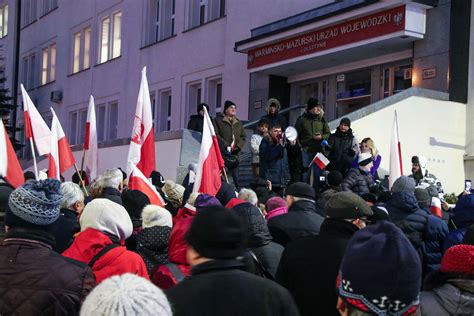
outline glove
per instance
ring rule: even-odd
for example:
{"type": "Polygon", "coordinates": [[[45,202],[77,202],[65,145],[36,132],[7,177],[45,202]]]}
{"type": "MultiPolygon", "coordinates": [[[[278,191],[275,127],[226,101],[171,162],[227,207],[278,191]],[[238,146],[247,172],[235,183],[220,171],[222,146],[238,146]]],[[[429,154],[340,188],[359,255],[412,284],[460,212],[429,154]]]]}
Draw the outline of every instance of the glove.
{"type": "Polygon", "coordinates": [[[322,140],[321,142],[321,146],[329,146],[328,141],[326,140],[322,140]]]}
{"type": "Polygon", "coordinates": [[[232,149],[232,153],[233,155],[237,155],[241,150],[242,149],[238,146],[235,146],[233,150],[232,149]]]}

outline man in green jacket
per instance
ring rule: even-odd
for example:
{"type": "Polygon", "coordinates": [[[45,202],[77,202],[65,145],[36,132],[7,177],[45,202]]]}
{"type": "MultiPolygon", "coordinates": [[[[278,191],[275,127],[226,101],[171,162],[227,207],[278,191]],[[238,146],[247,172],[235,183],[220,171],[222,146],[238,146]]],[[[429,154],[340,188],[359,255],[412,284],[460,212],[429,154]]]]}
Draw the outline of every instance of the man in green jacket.
{"type": "MultiPolygon", "coordinates": [[[[307,102],[307,110],[298,119],[295,126],[298,132],[298,138],[302,148],[303,167],[308,167],[317,152],[323,152],[322,148],[322,144],[327,143],[330,133],[330,129],[326,121],[323,116],[324,116],[323,106],[314,98],[309,98],[307,102]]],[[[313,187],[317,193],[318,192],[319,182],[322,171],[317,165],[312,164],[313,182],[313,187]]],[[[309,170],[304,172],[303,179],[305,182],[310,183],[310,174],[309,170]]]]}
{"type": "MultiPolygon", "coordinates": [[[[242,122],[236,117],[236,106],[234,102],[227,100],[224,104],[224,109],[223,113],[219,113],[214,120],[216,134],[224,143],[227,151],[237,159],[239,159],[239,154],[245,144],[246,136],[242,122]]],[[[237,166],[230,170],[234,183],[236,189],[239,190],[238,175],[239,171],[239,167],[237,166]]]]}

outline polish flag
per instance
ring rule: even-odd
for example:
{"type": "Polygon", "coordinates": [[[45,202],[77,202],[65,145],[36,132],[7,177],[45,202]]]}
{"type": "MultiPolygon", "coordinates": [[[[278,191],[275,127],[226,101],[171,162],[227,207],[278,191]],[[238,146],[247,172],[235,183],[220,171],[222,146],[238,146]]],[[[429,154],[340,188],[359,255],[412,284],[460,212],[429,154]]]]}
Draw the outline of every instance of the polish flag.
{"type": "Polygon", "coordinates": [[[204,118],[201,145],[196,176],[193,189],[194,192],[206,193],[215,196],[222,184],[221,179],[220,172],[224,167],[224,161],[220,152],[217,139],[212,122],[206,109],[204,106],[204,118]]]}
{"type": "Polygon", "coordinates": [[[436,197],[432,197],[430,210],[431,214],[439,217],[442,218],[442,214],[441,203],[440,199],[436,197]]]}
{"type": "Polygon", "coordinates": [[[86,127],[84,143],[84,148],[86,156],[85,166],[86,172],[91,180],[97,178],[98,158],[98,146],[96,124],[96,115],[95,110],[94,99],[92,95],[90,97],[88,110],[87,115],[86,127]]]}
{"type": "Polygon", "coordinates": [[[155,170],[155,157],[154,136],[152,110],[148,85],[146,74],[146,67],[143,67],[140,87],[138,97],[131,139],[128,156],[127,172],[130,174],[135,166],[147,177],[149,177],[152,171],[155,170]]]}
{"type": "Polygon", "coordinates": [[[135,167],[130,175],[128,185],[129,189],[140,191],[149,197],[150,203],[156,205],[164,207],[165,203],[160,195],[152,184],[143,174],[137,167],[135,167]]]}
{"type": "Polygon", "coordinates": [[[5,128],[2,120],[0,118],[0,176],[3,176],[7,181],[10,184],[15,188],[16,188],[24,183],[24,176],[23,171],[19,163],[16,155],[11,143],[7,132],[5,128]]]}
{"type": "Polygon", "coordinates": [[[48,177],[53,178],[60,179],[60,174],[67,170],[75,164],[75,160],[72,152],[70,146],[54,110],[51,107],[51,111],[53,114],[51,129],[51,147],[50,151],[49,160],[48,177]]]}
{"type": "Polygon", "coordinates": [[[314,158],[313,157],[312,163],[316,164],[322,171],[330,162],[322,153],[317,153],[314,158]]]}
{"type": "Polygon", "coordinates": [[[399,133],[397,114],[395,110],[395,113],[392,132],[390,152],[390,157],[389,180],[389,190],[393,184],[399,177],[403,175],[402,160],[401,147],[399,133]]]}
{"type": "Polygon", "coordinates": [[[51,136],[51,132],[47,125],[37,110],[22,84],[21,83],[21,87],[23,102],[24,109],[25,131],[25,135],[27,140],[33,139],[37,150],[40,156],[41,155],[49,154],[51,149],[51,143],[50,145],[51,136]]]}

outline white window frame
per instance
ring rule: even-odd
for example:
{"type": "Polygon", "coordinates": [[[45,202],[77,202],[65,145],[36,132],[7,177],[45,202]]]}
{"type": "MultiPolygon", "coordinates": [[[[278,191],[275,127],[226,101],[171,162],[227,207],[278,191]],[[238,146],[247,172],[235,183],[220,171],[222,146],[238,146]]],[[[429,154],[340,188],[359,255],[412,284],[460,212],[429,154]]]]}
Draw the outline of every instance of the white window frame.
{"type": "Polygon", "coordinates": [[[203,25],[209,22],[220,18],[225,16],[225,0],[188,0],[187,3],[188,10],[187,29],[198,27],[203,25]]]}
{"type": "Polygon", "coordinates": [[[0,38],[2,38],[8,35],[8,19],[9,9],[8,4],[7,4],[0,8],[0,38]]]}
{"type": "Polygon", "coordinates": [[[41,52],[41,86],[55,81],[56,77],[56,66],[57,50],[57,46],[56,41],[44,47],[41,52]]]}
{"type": "Polygon", "coordinates": [[[119,108],[118,100],[116,100],[108,102],[107,107],[107,132],[106,139],[108,140],[112,140],[117,139],[118,136],[119,108]],[[116,113],[117,117],[115,122],[112,121],[112,107],[116,107],[116,113]]]}
{"type": "Polygon", "coordinates": [[[186,119],[188,119],[190,115],[195,114],[198,103],[199,104],[204,101],[203,100],[203,96],[204,96],[202,87],[203,87],[201,80],[197,80],[199,81],[194,81],[187,84],[186,95],[186,119]]]}
{"type": "Polygon", "coordinates": [[[220,75],[221,76],[217,76],[210,78],[207,79],[207,92],[206,103],[209,105],[210,109],[210,115],[214,115],[219,112],[222,111],[223,107],[222,100],[222,76],[220,75]],[[219,88],[220,90],[220,100],[218,100],[219,98],[219,88]]]}
{"type": "Polygon", "coordinates": [[[68,133],[69,131],[68,139],[70,144],[73,145],[78,143],[77,139],[78,137],[77,132],[79,131],[78,124],[78,118],[79,112],[77,111],[72,111],[69,113],[68,124],[69,128],[68,133]]]}
{"type": "Polygon", "coordinates": [[[90,25],[88,25],[79,30],[75,30],[72,35],[72,54],[71,58],[72,62],[71,69],[71,73],[74,74],[86,69],[90,69],[90,54],[92,29],[90,25]]]}
{"type": "Polygon", "coordinates": [[[27,90],[30,90],[35,88],[36,83],[35,78],[36,80],[36,56],[35,52],[31,52],[26,54],[21,58],[21,68],[22,66],[21,75],[21,82],[27,90]]]}
{"type": "Polygon", "coordinates": [[[148,15],[146,24],[147,32],[146,36],[145,45],[152,44],[174,36],[176,31],[175,28],[175,12],[176,0],[148,0],[148,15]]]}
{"type": "Polygon", "coordinates": [[[41,14],[42,16],[57,8],[58,6],[58,0],[43,0],[42,3],[42,10],[41,14]]]}
{"type": "Polygon", "coordinates": [[[171,130],[172,114],[172,88],[165,88],[158,91],[157,95],[159,96],[159,102],[157,107],[156,105],[156,121],[159,122],[157,129],[160,132],[167,131],[171,130]]]}
{"type": "Polygon", "coordinates": [[[104,16],[100,19],[99,46],[98,63],[100,64],[119,57],[121,56],[122,29],[123,17],[122,11],[115,11],[109,15],[104,16]],[[104,25],[105,21],[108,21],[108,25],[104,25]],[[118,23],[116,22],[121,21],[118,23]]]}
{"type": "Polygon", "coordinates": [[[38,0],[22,0],[22,16],[21,21],[22,21],[21,25],[23,28],[37,20],[37,6],[38,0]]]}

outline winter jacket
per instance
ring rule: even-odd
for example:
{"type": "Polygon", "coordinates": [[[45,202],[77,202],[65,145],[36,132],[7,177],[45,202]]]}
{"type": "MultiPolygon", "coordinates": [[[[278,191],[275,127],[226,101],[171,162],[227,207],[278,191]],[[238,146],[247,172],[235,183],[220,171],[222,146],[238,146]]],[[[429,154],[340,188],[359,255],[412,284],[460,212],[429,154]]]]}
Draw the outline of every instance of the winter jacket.
{"type": "Polygon", "coordinates": [[[247,246],[255,255],[261,264],[274,276],[276,275],[276,271],[284,248],[279,244],[272,242],[272,238],[268,229],[266,221],[258,208],[247,202],[235,206],[231,209],[242,219],[246,228],[247,246]]]}
{"type": "Polygon", "coordinates": [[[361,195],[370,192],[370,187],[373,183],[371,174],[364,171],[358,168],[351,168],[345,177],[341,185],[342,191],[350,191],[358,195],[361,195]]]}
{"type": "Polygon", "coordinates": [[[222,181],[221,187],[218,192],[217,192],[215,197],[220,201],[222,205],[226,205],[230,200],[238,196],[236,194],[235,188],[234,186],[224,181],[222,181]]]}
{"type": "Polygon", "coordinates": [[[183,206],[183,207],[179,209],[177,215],[172,218],[173,222],[173,225],[176,225],[177,222],[181,220],[186,218],[193,217],[196,215],[196,208],[193,206],[187,203],[183,206]]]}
{"type": "Polygon", "coordinates": [[[15,189],[11,186],[0,177],[0,242],[3,237],[4,237],[5,233],[4,222],[5,214],[8,203],[8,201],[9,197],[11,193],[15,189]]]}
{"type": "Polygon", "coordinates": [[[340,171],[344,175],[348,171],[357,152],[358,148],[357,140],[354,136],[351,129],[344,133],[338,128],[335,133],[330,135],[328,140],[329,146],[329,153],[327,153],[327,156],[330,162],[331,163],[327,166],[327,170],[336,170],[340,171]]]}
{"type": "MultiPolygon", "coordinates": [[[[192,216],[178,221],[172,229],[168,245],[168,258],[169,264],[172,264],[181,271],[184,276],[189,276],[191,268],[188,263],[186,257],[187,245],[184,239],[187,232],[192,222],[192,216]]],[[[176,276],[172,272],[166,265],[158,265],[153,268],[152,275],[152,282],[162,289],[167,289],[178,283],[176,276]]]]}
{"type": "Polygon", "coordinates": [[[285,148],[278,144],[275,144],[269,137],[265,137],[262,141],[260,147],[260,176],[265,179],[271,181],[273,187],[285,188],[290,179],[289,174],[287,153],[285,148]]]}
{"type": "Polygon", "coordinates": [[[422,208],[429,216],[428,217],[427,229],[425,233],[425,250],[426,248],[424,267],[425,265],[425,273],[430,273],[428,272],[439,270],[441,261],[443,254],[443,243],[446,239],[449,233],[447,223],[437,216],[431,215],[430,211],[426,209],[422,208]]]}
{"type": "Polygon", "coordinates": [[[287,214],[281,215],[273,218],[268,221],[268,227],[274,241],[284,246],[289,242],[295,240],[305,237],[317,235],[319,233],[320,227],[324,219],[323,216],[317,213],[315,202],[308,200],[299,200],[289,207],[287,214]]]}
{"type": "MultiPolygon", "coordinates": [[[[380,166],[382,158],[380,155],[377,155],[373,161],[373,165],[370,170],[370,174],[371,172],[373,182],[378,179],[378,176],[377,171],[380,166]]],[[[358,166],[358,155],[353,161],[351,165],[352,168],[357,168],[358,166]]]]}
{"type": "Polygon", "coordinates": [[[271,218],[281,215],[289,213],[288,212],[288,208],[286,207],[279,207],[267,212],[266,216],[265,214],[265,218],[268,222],[271,218]]]}
{"type": "Polygon", "coordinates": [[[287,125],[287,121],[285,117],[277,112],[276,114],[270,114],[270,113],[266,115],[261,117],[261,119],[265,119],[269,121],[270,123],[269,127],[271,127],[275,125],[279,125],[283,131],[286,129],[287,125]]]}
{"type": "Polygon", "coordinates": [[[64,208],[60,210],[60,216],[53,226],[55,226],[52,234],[55,238],[55,245],[52,249],[58,253],[61,253],[67,249],[72,244],[74,239],[74,235],[80,231],[80,226],[78,221],[77,214],[75,211],[64,208]]]}
{"type": "Polygon", "coordinates": [[[103,188],[101,196],[98,198],[105,198],[122,205],[122,200],[120,191],[117,189],[109,187],[103,188]]]}
{"type": "MultiPolygon", "coordinates": [[[[126,250],[125,246],[119,246],[110,250],[97,260],[92,268],[98,284],[103,280],[112,276],[127,273],[135,274],[144,278],[149,279],[145,263],[139,254],[126,250]]],[[[105,247],[114,243],[112,240],[113,238],[93,228],[87,228],[76,237],[73,243],[63,254],[63,256],[78,260],[87,264],[105,247]]]]}
{"type": "Polygon", "coordinates": [[[8,234],[0,248],[0,315],[79,315],[80,306],[85,298],[95,285],[94,275],[89,267],[84,263],[64,257],[52,250],[51,244],[53,240],[52,236],[42,231],[36,231],[18,228],[14,228],[8,234]]]}
{"type": "Polygon", "coordinates": [[[261,135],[257,134],[253,134],[251,137],[250,142],[250,149],[252,153],[252,163],[257,164],[260,162],[259,153],[260,144],[261,144],[263,138],[261,135]]]}
{"type": "Polygon", "coordinates": [[[170,239],[171,228],[167,226],[154,226],[141,230],[137,235],[137,248],[136,252],[141,256],[145,263],[148,273],[151,277],[152,270],[156,265],[168,263],[168,252],[167,254],[168,247],[169,237],[170,239]]]}
{"type": "Polygon", "coordinates": [[[468,195],[462,195],[457,202],[456,206],[453,210],[453,215],[452,219],[457,228],[457,229],[450,232],[448,236],[445,240],[443,246],[443,253],[452,246],[462,243],[465,233],[467,229],[470,225],[474,224],[474,197],[473,193],[468,195]]]}
{"type": "Polygon", "coordinates": [[[462,315],[474,315],[474,280],[459,280],[450,280],[441,286],[429,291],[424,291],[420,293],[420,304],[416,315],[423,316],[439,316],[462,315]]]}
{"type": "Polygon", "coordinates": [[[421,174],[417,175],[416,176],[412,174],[408,176],[414,179],[417,187],[425,188],[425,189],[431,186],[435,186],[439,193],[444,192],[443,189],[442,185],[438,178],[433,174],[429,173],[427,169],[420,166],[421,170],[421,174]]]}
{"type": "Polygon", "coordinates": [[[187,129],[202,133],[203,129],[203,123],[204,121],[203,116],[196,114],[198,115],[193,115],[191,116],[187,126],[187,129]]]}
{"type": "Polygon", "coordinates": [[[240,260],[212,260],[195,266],[192,270],[191,276],[165,292],[169,300],[175,316],[188,315],[214,315],[239,316],[243,315],[250,316],[275,316],[282,315],[286,316],[299,315],[293,300],[288,291],[274,282],[256,276],[242,270],[243,264],[240,260]]]}
{"type": "Polygon", "coordinates": [[[246,137],[245,131],[243,125],[241,121],[235,117],[231,122],[229,118],[223,114],[221,113],[216,116],[214,122],[216,135],[220,138],[225,142],[225,146],[230,146],[235,139],[235,145],[239,147],[241,150],[244,148],[246,137]]]}
{"type": "Polygon", "coordinates": [[[302,182],[303,166],[302,153],[301,149],[301,145],[297,142],[296,144],[292,145],[287,143],[286,147],[288,158],[288,165],[290,176],[290,183],[298,182],[302,182]]]}
{"type": "Polygon", "coordinates": [[[316,154],[318,152],[322,152],[321,141],[324,140],[328,140],[330,133],[330,129],[328,124],[323,117],[318,117],[307,112],[306,112],[298,118],[296,122],[295,127],[298,133],[298,138],[300,142],[302,149],[310,153],[316,154]],[[315,133],[320,133],[323,138],[320,140],[315,140],[313,137],[315,133]]]}
{"type": "Polygon", "coordinates": [[[346,221],[326,218],[322,224],[319,235],[301,239],[292,242],[287,245],[283,254],[277,274],[277,282],[289,290],[295,300],[301,315],[315,315],[315,310],[320,315],[340,315],[336,308],[337,296],[335,285],[340,265],[346,249],[347,244],[352,235],[359,229],[356,226],[346,221]]]}

